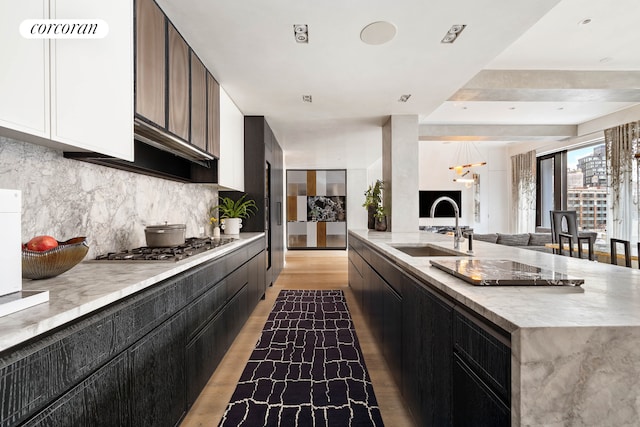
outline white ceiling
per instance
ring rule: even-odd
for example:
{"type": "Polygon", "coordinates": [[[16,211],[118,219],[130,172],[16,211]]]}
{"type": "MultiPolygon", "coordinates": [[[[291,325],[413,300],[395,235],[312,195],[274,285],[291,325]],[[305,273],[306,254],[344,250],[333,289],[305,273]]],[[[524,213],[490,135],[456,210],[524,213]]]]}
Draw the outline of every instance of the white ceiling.
{"type": "Polygon", "coordinates": [[[267,3],[262,0],[224,1],[198,0],[156,0],[245,115],[265,115],[285,152],[287,166],[365,168],[380,157],[381,126],[391,114],[418,114],[421,140],[465,139],[515,141],[567,137],[573,126],[640,103],[640,0],[453,0],[436,2],[431,0],[360,0],[338,1],[282,0],[267,3]],[[394,39],[384,45],[367,45],[360,40],[359,33],[368,24],[380,20],[392,22],[398,30],[394,39]],[[456,43],[439,43],[452,24],[467,24],[456,43]],[[309,44],[295,43],[293,24],[308,24],[309,44]],[[397,102],[402,94],[412,94],[407,103],[397,102]],[[301,101],[306,94],[313,96],[312,104],[301,101]],[[591,24],[579,24],[589,17],[591,24]],[[549,129],[535,125],[556,125],[549,129]]]}

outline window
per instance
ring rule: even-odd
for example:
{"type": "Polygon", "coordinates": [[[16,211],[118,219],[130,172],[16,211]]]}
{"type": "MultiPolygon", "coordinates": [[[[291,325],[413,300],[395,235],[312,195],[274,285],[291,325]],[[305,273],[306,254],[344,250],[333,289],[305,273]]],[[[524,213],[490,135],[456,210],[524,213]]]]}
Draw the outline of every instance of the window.
{"type": "Polygon", "coordinates": [[[544,227],[550,227],[550,218],[549,211],[563,209],[577,211],[579,231],[594,231],[598,233],[598,239],[606,240],[607,191],[606,154],[604,140],[592,145],[542,156],[538,158],[537,207],[537,225],[544,227]]]}

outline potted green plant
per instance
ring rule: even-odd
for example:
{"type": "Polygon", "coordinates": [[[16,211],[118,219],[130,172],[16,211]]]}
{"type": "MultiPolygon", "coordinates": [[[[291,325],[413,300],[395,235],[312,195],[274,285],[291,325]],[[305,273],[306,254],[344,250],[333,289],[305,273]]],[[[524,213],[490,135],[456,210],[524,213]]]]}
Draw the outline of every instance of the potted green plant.
{"type": "Polygon", "coordinates": [[[376,231],[387,231],[387,210],[381,204],[376,208],[376,212],[374,215],[375,220],[374,227],[376,231]]]}
{"type": "Polygon", "coordinates": [[[254,200],[250,199],[245,200],[248,194],[244,194],[239,199],[234,201],[231,197],[219,197],[219,204],[210,208],[210,218],[216,218],[216,213],[219,214],[220,223],[225,234],[238,235],[239,231],[242,226],[242,219],[245,219],[256,213],[258,208],[254,200]]]}
{"type": "Polygon", "coordinates": [[[375,184],[369,186],[365,193],[365,201],[362,206],[366,208],[368,213],[368,229],[375,229],[375,215],[377,211],[378,207],[382,206],[381,193],[384,183],[380,180],[376,180],[375,184]]]}

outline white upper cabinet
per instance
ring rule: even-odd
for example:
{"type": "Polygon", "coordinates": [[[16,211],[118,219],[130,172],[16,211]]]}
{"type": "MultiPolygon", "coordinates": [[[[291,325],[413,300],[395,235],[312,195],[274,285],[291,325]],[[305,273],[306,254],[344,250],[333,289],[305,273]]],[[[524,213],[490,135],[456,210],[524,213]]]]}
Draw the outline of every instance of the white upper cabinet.
{"type": "MultiPolygon", "coordinates": [[[[133,0],[98,1],[94,0],[23,0],[0,2],[0,38],[0,53],[6,60],[0,71],[0,126],[21,133],[25,140],[55,147],[67,151],[91,151],[133,161],[133,0]],[[23,20],[37,18],[66,19],[101,19],[110,26],[106,37],[99,39],[24,39],[19,32],[19,25],[23,20]]],[[[11,132],[2,132],[14,137],[21,137],[11,132]]]]}
{"type": "Polygon", "coordinates": [[[106,37],[99,39],[56,39],[51,43],[52,139],[63,143],[133,161],[133,5],[131,0],[90,1],[84,0],[51,0],[51,17],[55,19],[72,19],[77,18],[102,19],[109,25],[109,31],[106,37]]]}
{"type": "MultiPolygon", "coordinates": [[[[238,191],[244,191],[244,116],[221,86],[220,89],[220,150],[219,171],[219,185],[225,188],[238,191]]],[[[256,172],[264,173],[261,170],[256,172]]]]}
{"type": "Polygon", "coordinates": [[[50,118],[49,63],[49,41],[42,39],[27,39],[21,36],[19,30],[20,23],[26,19],[48,18],[49,0],[22,0],[18,2],[12,1],[4,1],[0,3],[0,58],[4,58],[0,71],[0,126],[9,129],[45,138],[50,138],[50,118]]]}

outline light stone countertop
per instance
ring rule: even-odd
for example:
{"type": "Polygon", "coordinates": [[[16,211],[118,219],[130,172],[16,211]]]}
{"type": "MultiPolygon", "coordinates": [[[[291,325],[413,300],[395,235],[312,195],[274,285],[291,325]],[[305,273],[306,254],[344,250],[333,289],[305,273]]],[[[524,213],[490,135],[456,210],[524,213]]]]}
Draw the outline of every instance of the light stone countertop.
{"type": "Polygon", "coordinates": [[[178,261],[139,262],[135,261],[105,261],[85,260],[60,276],[43,280],[23,280],[23,290],[49,290],[49,301],[0,318],[0,352],[94,311],[205,262],[231,252],[240,247],[264,237],[264,233],[248,233],[241,233],[236,241],[224,245],[178,261]]]}
{"type": "MultiPolygon", "coordinates": [[[[566,274],[573,278],[585,280],[580,287],[562,286],[474,286],[431,265],[429,260],[455,259],[459,257],[412,257],[391,246],[402,244],[417,245],[427,242],[453,251],[453,236],[427,232],[403,233],[372,232],[365,230],[349,230],[354,234],[372,243],[377,249],[413,275],[426,281],[432,285],[509,332],[520,328],[565,327],[640,326],[640,270],[566,257],[547,253],[478,241],[473,242],[473,259],[501,259],[512,260],[566,274]]],[[[460,251],[466,255],[467,240],[460,244],[460,251]]]]}
{"type": "MultiPolygon", "coordinates": [[[[392,245],[403,244],[416,245],[428,243],[452,250],[454,237],[426,232],[401,233],[349,230],[349,234],[358,236],[367,241],[401,268],[445,293],[461,304],[490,320],[511,334],[511,426],[637,426],[640,419],[640,270],[563,256],[477,241],[473,245],[475,259],[508,259],[566,274],[574,278],[584,279],[582,286],[475,286],[430,265],[430,261],[445,257],[412,257],[396,249],[392,245]]],[[[459,248],[464,252],[467,248],[466,240],[459,248]]]]}

